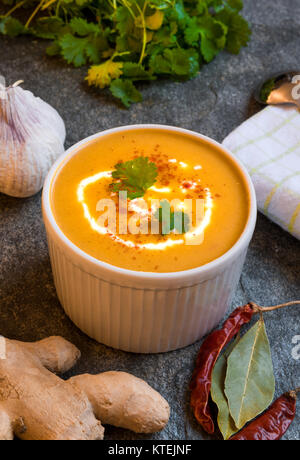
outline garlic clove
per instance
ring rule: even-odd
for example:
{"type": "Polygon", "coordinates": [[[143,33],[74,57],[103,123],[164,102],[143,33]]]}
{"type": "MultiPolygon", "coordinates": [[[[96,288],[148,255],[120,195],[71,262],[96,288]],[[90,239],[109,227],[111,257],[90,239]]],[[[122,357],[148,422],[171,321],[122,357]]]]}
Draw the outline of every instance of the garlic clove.
{"type": "Polygon", "coordinates": [[[64,152],[64,145],[66,134],[64,122],[56,110],[41,99],[33,95],[30,91],[24,90],[20,87],[14,85],[1,92],[0,103],[0,192],[15,197],[29,197],[40,191],[49,170],[58,157],[64,152]]]}

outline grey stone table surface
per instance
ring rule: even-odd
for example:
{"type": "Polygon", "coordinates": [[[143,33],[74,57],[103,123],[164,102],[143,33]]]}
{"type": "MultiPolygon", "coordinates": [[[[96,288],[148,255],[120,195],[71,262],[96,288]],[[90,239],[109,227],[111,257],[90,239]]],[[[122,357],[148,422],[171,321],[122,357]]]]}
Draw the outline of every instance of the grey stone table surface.
{"type": "MultiPolygon", "coordinates": [[[[223,53],[212,63],[204,68],[197,78],[184,84],[164,81],[143,85],[144,102],[133,106],[130,110],[123,110],[107,93],[89,89],[83,82],[86,69],[75,69],[56,59],[47,58],[43,52],[48,43],[36,41],[30,38],[12,39],[0,38],[0,73],[11,83],[20,79],[25,80],[25,87],[51,104],[58,110],[66,122],[68,146],[89,135],[107,128],[134,123],[158,123],[175,125],[195,130],[221,141],[228,133],[259,108],[251,99],[251,95],[259,80],[271,72],[300,67],[300,0],[274,0],[270,3],[259,0],[245,0],[244,13],[252,24],[253,36],[249,45],[238,57],[223,53]]],[[[91,340],[78,330],[65,315],[58,301],[53,283],[44,229],[41,214],[40,195],[20,201],[0,194],[0,334],[25,341],[36,340],[51,335],[62,335],[78,346],[82,352],[82,358],[72,373],[96,373],[108,370],[125,370],[145,379],[165,396],[171,405],[171,419],[165,430],[152,436],[137,435],[125,430],[107,427],[105,439],[151,439],[172,440],[209,439],[195,423],[188,406],[188,385],[200,342],[185,349],[158,355],[137,355],[110,349],[91,340]]],[[[264,305],[300,298],[300,243],[264,217],[259,215],[256,229],[232,308],[252,300],[264,305]]],[[[277,382],[276,395],[300,385],[300,361],[292,358],[293,337],[300,334],[300,315],[298,308],[270,313],[266,319],[277,382]]],[[[298,416],[284,439],[300,439],[300,403],[298,403],[298,416]]]]}

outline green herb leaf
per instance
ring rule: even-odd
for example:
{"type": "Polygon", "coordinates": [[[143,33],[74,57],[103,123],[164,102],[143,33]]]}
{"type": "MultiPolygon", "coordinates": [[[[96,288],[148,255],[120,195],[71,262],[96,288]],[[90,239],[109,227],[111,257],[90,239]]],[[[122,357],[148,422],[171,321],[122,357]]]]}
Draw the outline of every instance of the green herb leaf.
{"type": "Polygon", "coordinates": [[[36,37],[47,39],[54,39],[59,36],[68,31],[68,27],[65,25],[63,20],[60,17],[53,16],[47,17],[39,18],[34,27],[31,31],[36,37]]]}
{"type": "Polygon", "coordinates": [[[78,35],[82,37],[92,34],[97,34],[101,33],[101,30],[97,24],[91,23],[82,18],[73,18],[70,22],[70,27],[73,33],[78,35]]]}
{"type": "Polygon", "coordinates": [[[190,224],[190,219],[188,214],[181,211],[172,211],[169,202],[166,200],[162,200],[160,203],[160,208],[155,212],[154,217],[159,221],[160,225],[160,232],[163,236],[175,230],[177,233],[181,234],[185,233],[189,230],[190,224]]]}
{"type": "Polygon", "coordinates": [[[241,11],[243,7],[243,3],[242,0],[227,0],[228,5],[234,10],[238,11],[239,13],[240,9],[241,11]]]}
{"type": "Polygon", "coordinates": [[[22,34],[24,34],[28,33],[28,32],[19,20],[15,19],[11,17],[6,17],[8,18],[0,18],[0,33],[7,35],[12,38],[22,34]]]}
{"type": "Polygon", "coordinates": [[[226,45],[228,51],[234,54],[238,54],[242,46],[246,46],[247,45],[251,35],[251,31],[249,25],[245,19],[234,11],[226,8],[216,15],[216,19],[221,22],[227,26],[228,30],[226,45]]]}
{"type": "Polygon", "coordinates": [[[73,64],[76,68],[86,64],[87,62],[91,62],[95,64],[99,63],[100,55],[100,50],[102,49],[103,41],[102,37],[82,37],[78,38],[69,33],[58,40],[59,45],[61,50],[61,53],[68,63],[73,64]]]}
{"type": "Polygon", "coordinates": [[[79,6],[85,6],[89,3],[91,3],[91,0],[75,0],[76,4],[79,6]]]}
{"type": "Polygon", "coordinates": [[[228,358],[227,369],[225,384],[225,392],[228,402],[231,415],[237,427],[241,429],[246,423],[254,418],[264,411],[271,403],[273,399],[275,390],[275,382],[270,347],[263,319],[261,318],[241,339],[228,358]]]}
{"type": "Polygon", "coordinates": [[[124,76],[131,79],[132,80],[139,80],[137,81],[145,80],[151,80],[155,79],[151,73],[151,72],[145,70],[144,66],[140,64],[135,63],[131,62],[124,62],[122,67],[124,76]]]}
{"type": "Polygon", "coordinates": [[[138,91],[130,80],[123,80],[119,78],[113,81],[110,86],[110,90],[114,97],[119,98],[126,107],[129,108],[131,104],[142,101],[142,94],[138,91]]]}
{"type": "Polygon", "coordinates": [[[200,40],[200,44],[201,52],[206,62],[210,62],[218,54],[220,50],[224,48],[226,43],[226,37],[228,29],[222,22],[216,20],[209,15],[205,15],[204,17],[200,19],[194,18],[190,21],[188,26],[185,31],[185,37],[188,44],[196,46],[200,40]]]}
{"type": "Polygon", "coordinates": [[[77,67],[87,64],[87,57],[86,50],[88,43],[88,39],[84,38],[78,38],[70,34],[65,34],[59,41],[62,56],[66,59],[68,63],[73,64],[77,67]]]}
{"type": "Polygon", "coordinates": [[[182,234],[188,232],[188,231],[190,227],[190,219],[188,214],[183,212],[184,211],[174,211],[176,212],[171,212],[170,224],[170,228],[172,232],[174,229],[177,233],[182,234]]]}
{"type": "Polygon", "coordinates": [[[261,89],[260,96],[261,100],[266,103],[267,103],[268,100],[271,93],[275,88],[276,86],[276,82],[274,78],[273,78],[264,83],[264,84],[261,89]]]}
{"type": "Polygon", "coordinates": [[[190,17],[186,9],[185,8],[184,2],[181,0],[176,0],[174,3],[173,9],[172,10],[169,14],[170,18],[175,21],[178,22],[179,26],[183,28],[186,26],[189,21],[190,17]]]}
{"type": "Polygon", "coordinates": [[[139,157],[129,161],[116,164],[115,169],[112,173],[112,177],[116,181],[109,185],[114,192],[126,191],[129,199],[133,199],[143,197],[147,190],[156,182],[157,174],[158,174],[156,165],[146,157],[139,157]]]}
{"type": "Polygon", "coordinates": [[[224,439],[227,440],[238,431],[239,431],[235,424],[233,419],[230,414],[228,403],[225,393],[225,381],[227,370],[227,359],[230,354],[241,338],[238,337],[218,359],[213,371],[212,378],[211,395],[212,399],[218,407],[218,425],[224,439]]]}
{"type": "Polygon", "coordinates": [[[166,49],[161,55],[157,55],[153,56],[150,60],[150,68],[154,73],[161,74],[171,74],[176,75],[179,77],[186,77],[190,78],[195,77],[199,70],[199,55],[193,48],[185,50],[181,49],[166,49]]]}
{"type": "Polygon", "coordinates": [[[133,31],[134,27],[134,19],[129,9],[124,6],[120,6],[117,10],[116,15],[115,13],[115,18],[117,22],[117,29],[121,35],[122,36],[129,34],[133,31]]]}

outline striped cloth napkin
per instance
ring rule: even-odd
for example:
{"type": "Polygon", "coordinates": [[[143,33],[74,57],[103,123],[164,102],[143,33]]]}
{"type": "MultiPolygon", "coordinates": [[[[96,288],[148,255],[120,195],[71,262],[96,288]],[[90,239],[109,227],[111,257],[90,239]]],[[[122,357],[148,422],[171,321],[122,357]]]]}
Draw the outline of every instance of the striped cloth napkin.
{"type": "Polygon", "coordinates": [[[224,146],[237,156],[246,167],[251,177],[255,187],[259,210],[297,238],[300,239],[300,111],[292,106],[269,106],[246,121],[229,135],[223,142],[224,146]]]}

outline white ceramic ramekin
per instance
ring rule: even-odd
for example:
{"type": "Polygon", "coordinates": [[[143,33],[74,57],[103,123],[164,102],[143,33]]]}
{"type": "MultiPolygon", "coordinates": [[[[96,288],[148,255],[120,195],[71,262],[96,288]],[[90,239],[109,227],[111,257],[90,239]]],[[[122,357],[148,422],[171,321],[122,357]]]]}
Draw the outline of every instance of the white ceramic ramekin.
{"type": "Polygon", "coordinates": [[[97,134],[71,147],[56,163],[51,170],[46,180],[43,193],[43,211],[55,284],[60,301],[67,314],[77,326],[89,336],[106,345],[126,351],[141,353],[153,353],[164,352],[184,347],[198,340],[216,326],[225,314],[231,302],[239,280],[246,254],[255,226],[257,213],[255,192],[248,173],[235,157],[220,144],[202,135],[182,129],[161,125],[134,125],[109,130],[97,134]],[[82,251],[66,237],[56,223],[51,207],[51,185],[56,175],[64,165],[76,152],[80,146],[90,140],[124,130],[155,128],[188,134],[219,147],[240,169],[248,185],[250,198],[250,214],[244,231],[237,243],[223,256],[201,267],[185,271],[159,274],[133,271],[116,267],[97,260],[82,251]]]}

